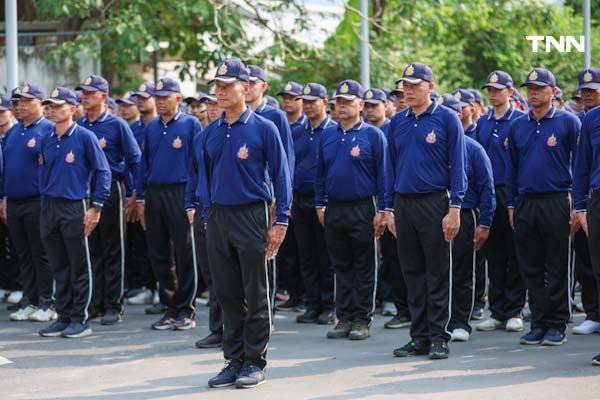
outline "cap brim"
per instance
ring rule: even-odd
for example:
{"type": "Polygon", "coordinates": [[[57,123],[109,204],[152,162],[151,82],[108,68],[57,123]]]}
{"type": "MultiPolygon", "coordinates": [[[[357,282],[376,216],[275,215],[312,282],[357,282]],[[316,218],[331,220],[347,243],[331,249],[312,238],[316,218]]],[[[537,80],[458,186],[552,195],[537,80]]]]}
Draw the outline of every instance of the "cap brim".
{"type": "Polygon", "coordinates": [[[0,106],[0,111],[9,111],[10,109],[11,108],[3,107],[5,106],[0,106]]]}
{"type": "Polygon", "coordinates": [[[399,80],[399,81],[411,83],[412,84],[416,84],[424,81],[423,79],[419,78],[411,79],[413,78],[404,78],[403,76],[403,78],[399,80]]]}
{"type": "Polygon", "coordinates": [[[359,97],[355,95],[348,95],[342,94],[338,94],[334,96],[335,99],[340,98],[342,98],[347,100],[351,100],[358,99],[359,97]]]}
{"type": "Polygon", "coordinates": [[[296,100],[306,100],[311,101],[321,99],[325,99],[318,96],[310,95],[301,95],[296,97],[296,100]]]}
{"type": "Polygon", "coordinates": [[[213,96],[204,96],[199,99],[200,102],[217,102],[217,98],[213,96]]]}
{"type": "Polygon", "coordinates": [[[587,82],[589,83],[584,83],[580,85],[578,89],[592,89],[597,90],[595,89],[600,89],[600,83],[594,82],[587,82]]]}
{"type": "Polygon", "coordinates": [[[49,98],[51,99],[46,99],[42,101],[42,105],[53,104],[60,105],[67,104],[67,102],[66,100],[58,99],[53,99],[49,98]]]}
{"type": "Polygon", "coordinates": [[[141,97],[148,98],[153,97],[153,94],[148,92],[134,92],[133,95],[135,95],[137,97],[141,97]]]}
{"type": "Polygon", "coordinates": [[[249,77],[250,82],[255,82],[259,81],[266,82],[265,80],[260,77],[252,76],[249,77]]]}
{"type": "Polygon", "coordinates": [[[488,83],[480,88],[484,89],[488,87],[491,87],[499,89],[503,89],[513,87],[511,86],[505,85],[497,83],[488,83]]]}
{"type": "Polygon", "coordinates": [[[298,92],[284,91],[280,91],[280,92],[276,94],[279,96],[285,95],[296,96],[296,97],[300,95],[298,92]]]}
{"type": "Polygon", "coordinates": [[[104,91],[96,87],[87,85],[80,85],[75,87],[75,90],[93,91],[104,91]]]}
{"type": "Polygon", "coordinates": [[[402,93],[404,93],[404,90],[402,89],[395,89],[390,92],[390,95],[396,95],[402,93]]]}
{"type": "Polygon", "coordinates": [[[202,102],[202,98],[190,97],[188,97],[184,99],[185,102],[189,104],[191,101],[195,101],[202,102]]]}
{"type": "Polygon", "coordinates": [[[530,84],[532,84],[538,86],[551,86],[551,85],[545,82],[535,81],[526,81],[526,82],[520,85],[520,87],[525,87],[530,84]]]}
{"type": "Polygon", "coordinates": [[[365,103],[374,104],[384,103],[387,100],[375,99],[363,99],[363,100],[365,103]]]}
{"type": "Polygon", "coordinates": [[[132,100],[118,99],[114,101],[118,104],[124,104],[133,105],[135,104],[132,100]]]}
{"type": "Polygon", "coordinates": [[[43,100],[36,96],[29,93],[22,93],[20,94],[15,96],[15,97],[18,96],[17,100],[21,97],[23,97],[31,99],[38,99],[43,100]]]}
{"type": "Polygon", "coordinates": [[[173,91],[161,90],[159,90],[154,92],[154,96],[168,96],[172,94],[179,94],[179,92],[173,91]]]}
{"type": "Polygon", "coordinates": [[[215,77],[214,81],[217,81],[227,83],[235,83],[233,82],[240,80],[236,77],[220,76],[222,77],[215,77]]]}

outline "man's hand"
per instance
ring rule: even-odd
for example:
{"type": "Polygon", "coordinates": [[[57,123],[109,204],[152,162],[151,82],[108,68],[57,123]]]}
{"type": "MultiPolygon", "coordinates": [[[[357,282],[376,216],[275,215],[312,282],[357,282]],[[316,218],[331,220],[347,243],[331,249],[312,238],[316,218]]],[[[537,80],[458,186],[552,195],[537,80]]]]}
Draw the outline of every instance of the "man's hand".
{"type": "Polygon", "coordinates": [[[485,228],[480,226],[476,228],[474,238],[474,247],[475,251],[479,251],[483,246],[487,240],[489,236],[489,228],[485,228]]]}
{"type": "Polygon", "coordinates": [[[379,238],[384,232],[386,227],[386,220],[385,213],[380,212],[376,212],[376,213],[373,219],[374,236],[375,238],[379,238]]]}
{"type": "Polygon", "coordinates": [[[316,208],[316,211],[319,223],[323,226],[324,226],[324,222],[325,208],[316,208]]]}
{"type": "Polygon", "coordinates": [[[510,225],[514,231],[514,208],[509,208],[508,211],[509,221],[510,225]]]}
{"type": "Polygon", "coordinates": [[[136,199],[136,195],[134,192],[133,194],[127,201],[124,208],[126,220],[126,222],[134,222],[137,220],[136,199]]]}
{"type": "Polygon", "coordinates": [[[587,212],[583,211],[585,212],[581,212],[577,213],[577,218],[582,230],[583,230],[587,237],[588,235],[588,229],[587,216],[587,212]]]}
{"type": "Polygon", "coordinates": [[[442,219],[442,228],[444,233],[445,239],[448,242],[452,241],[456,236],[460,228],[460,209],[458,208],[451,207],[448,212],[446,216],[442,219]]]}
{"type": "Polygon", "coordinates": [[[386,215],[387,228],[394,237],[397,238],[397,235],[395,223],[395,219],[394,212],[390,211],[386,211],[385,215],[386,215]]]}
{"type": "Polygon", "coordinates": [[[187,216],[189,224],[192,225],[193,225],[194,221],[194,218],[196,210],[194,209],[190,209],[186,211],[187,216]]]}
{"type": "Polygon", "coordinates": [[[84,218],[84,232],[85,236],[90,236],[93,231],[96,227],[100,220],[101,215],[101,211],[95,207],[91,207],[86,211],[84,218]]]}
{"type": "Polygon", "coordinates": [[[285,237],[287,229],[287,226],[283,225],[279,225],[275,224],[268,230],[267,236],[266,259],[269,260],[273,259],[276,255],[285,237]]]}
{"type": "Polygon", "coordinates": [[[571,236],[575,235],[582,227],[578,214],[575,210],[571,210],[570,221],[570,232],[571,236]]]}
{"type": "Polygon", "coordinates": [[[7,201],[5,197],[4,199],[1,203],[0,201],[0,218],[6,225],[7,221],[7,201]]]}
{"type": "Polygon", "coordinates": [[[137,208],[137,220],[139,220],[142,227],[144,231],[146,230],[145,215],[145,203],[141,202],[137,202],[136,204],[137,208]]]}

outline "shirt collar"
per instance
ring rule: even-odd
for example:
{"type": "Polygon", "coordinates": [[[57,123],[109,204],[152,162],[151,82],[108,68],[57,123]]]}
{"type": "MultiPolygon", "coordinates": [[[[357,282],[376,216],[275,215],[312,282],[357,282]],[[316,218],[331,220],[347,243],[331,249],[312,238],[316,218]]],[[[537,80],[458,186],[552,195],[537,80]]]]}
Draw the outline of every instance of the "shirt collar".
{"type": "MultiPolygon", "coordinates": [[[[432,104],[422,113],[419,115],[423,115],[428,114],[433,115],[439,106],[440,105],[436,102],[438,101],[432,101],[432,104]]],[[[407,116],[411,115],[416,116],[411,107],[409,107],[406,114],[407,116]]]]}
{"type": "MultiPolygon", "coordinates": [[[[175,121],[176,121],[181,117],[182,113],[181,111],[178,111],[175,115],[167,124],[167,125],[172,122],[175,121]]],[[[160,120],[161,123],[164,124],[164,121],[162,120],[162,116],[159,116],[160,120]]]]}
{"type": "Polygon", "coordinates": [[[465,130],[465,133],[469,133],[475,131],[477,126],[477,124],[478,123],[474,122],[465,130]]]}
{"type": "MultiPolygon", "coordinates": [[[[323,130],[325,129],[333,122],[329,116],[327,115],[326,117],[314,130],[323,130]]],[[[306,116],[306,120],[304,124],[304,128],[307,130],[313,130],[312,126],[310,123],[310,121],[306,116]]]]}
{"type": "Polygon", "coordinates": [[[338,130],[341,130],[345,132],[352,131],[354,130],[359,131],[363,128],[364,124],[365,124],[363,119],[361,117],[358,122],[351,128],[348,130],[344,130],[341,124],[342,123],[338,124],[338,130]]]}
{"type": "Polygon", "coordinates": [[[24,120],[23,123],[24,127],[27,128],[31,127],[32,126],[36,126],[40,123],[46,118],[42,115],[30,124],[26,126],[25,125],[24,120]]]}
{"type": "MultiPolygon", "coordinates": [[[[540,119],[541,120],[548,118],[548,119],[552,119],[554,116],[556,112],[557,109],[553,104],[550,109],[545,116],[540,119]]],[[[528,121],[530,121],[532,119],[536,120],[535,119],[535,118],[532,111],[529,111],[528,116],[528,121]]]]}
{"type": "Polygon", "coordinates": [[[296,125],[296,124],[300,125],[304,125],[307,120],[307,119],[306,115],[302,114],[300,118],[299,118],[294,122],[290,125],[296,125]]]}
{"type": "Polygon", "coordinates": [[[225,113],[224,111],[219,119],[218,126],[220,126],[223,124],[233,125],[237,123],[247,124],[247,123],[250,118],[252,114],[252,111],[250,107],[246,106],[246,109],[240,116],[237,120],[230,124],[226,121],[225,117],[225,113]]]}
{"type": "MultiPolygon", "coordinates": [[[[499,119],[497,120],[509,121],[511,120],[513,116],[516,109],[514,105],[511,102],[508,110],[507,110],[503,116],[499,119]]],[[[494,114],[494,110],[490,109],[488,117],[487,120],[495,119],[494,114]]]]}
{"type": "Polygon", "coordinates": [[[262,104],[258,106],[255,111],[256,114],[261,114],[265,109],[267,105],[264,103],[260,103],[262,104]]]}
{"type": "MultiPolygon", "coordinates": [[[[73,123],[66,131],[63,135],[63,137],[66,136],[70,137],[73,133],[75,130],[77,126],[77,123],[73,122],[73,123]]],[[[56,128],[54,128],[52,132],[51,136],[55,136],[58,137],[58,135],[56,133],[56,128]]]]}
{"type": "MultiPolygon", "coordinates": [[[[108,115],[109,114],[108,109],[105,108],[104,112],[100,115],[101,116],[92,123],[104,122],[108,115]]],[[[86,113],[84,117],[84,122],[85,122],[89,121],[88,114],[86,113]]]]}

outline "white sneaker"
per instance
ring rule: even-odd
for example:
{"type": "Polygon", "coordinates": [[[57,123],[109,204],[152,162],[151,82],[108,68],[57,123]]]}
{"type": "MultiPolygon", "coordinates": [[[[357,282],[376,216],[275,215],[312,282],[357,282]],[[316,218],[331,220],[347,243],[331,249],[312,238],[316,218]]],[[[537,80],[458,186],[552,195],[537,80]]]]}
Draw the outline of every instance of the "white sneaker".
{"type": "Polygon", "coordinates": [[[21,300],[23,296],[23,292],[21,291],[15,291],[11,292],[7,299],[7,302],[11,304],[18,304],[21,300]]]}
{"type": "Polygon", "coordinates": [[[502,322],[490,317],[479,324],[475,326],[478,331],[492,331],[498,329],[502,329],[507,325],[503,322],[502,322]]]}
{"type": "Polygon", "coordinates": [[[384,316],[395,316],[397,312],[396,305],[392,302],[383,302],[382,310],[381,315],[384,316]]]}
{"type": "Polygon", "coordinates": [[[57,318],[56,314],[52,308],[49,308],[45,310],[39,309],[29,316],[29,320],[31,321],[40,322],[47,322],[51,320],[53,320],[57,318]]]}
{"type": "Polygon", "coordinates": [[[10,291],[5,289],[0,289],[0,303],[5,302],[7,298],[10,294],[10,291]]]}
{"type": "Polygon", "coordinates": [[[153,299],[152,304],[159,304],[160,302],[159,291],[158,289],[154,291],[154,295],[153,299]]]}
{"type": "Polygon", "coordinates": [[[588,335],[596,332],[600,332],[600,322],[585,319],[582,323],[578,325],[573,328],[573,333],[575,334],[584,335],[588,335]]]}
{"type": "Polygon", "coordinates": [[[469,340],[470,336],[469,332],[464,329],[460,328],[459,328],[452,330],[451,337],[451,341],[465,342],[469,340]]]}
{"type": "Polygon", "coordinates": [[[519,332],[523,331],[523,322],[522,318],[514,317],[516,318],[510,318],[506,323],[505,330],[509,332],[519,332]]]}
{"type": "Polygon", "coordinates": [[[154,296],[153,291],[149,289],[145,289],[136,295],[127,299],[128,304],[136,305],[151,304],[152,304],[154,296]]]}
{"type": "Polygon", "coordinates": [[[9,319],[15,321],[27,321],[31,315],[35,313],[37,310],[37,308],[31,305],[29,305],[24,309],[20,309],[17,311],[10,314],[9,319]]]}

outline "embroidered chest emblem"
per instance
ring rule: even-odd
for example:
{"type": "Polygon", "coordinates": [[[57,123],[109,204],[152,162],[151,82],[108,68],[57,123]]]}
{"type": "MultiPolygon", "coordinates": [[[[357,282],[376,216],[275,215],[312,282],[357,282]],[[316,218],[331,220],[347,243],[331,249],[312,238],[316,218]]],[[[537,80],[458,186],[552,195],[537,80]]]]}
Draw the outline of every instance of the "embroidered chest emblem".
{"type": "Polygon", "coordinates": [[[350,154],[353,157],[359,157],[360,155],[360,148],[358,144],[352,148],[350,154]]]}
{"type": "Polygon", "coordinates": [[[68,163],[73,163],[75,160],[75,156],[71,149],[67,155],[66,154],[65,161],[68,163]]]}
{"type": "Polygon", "coordinates": [[[99,139],[99,143],[102,149],[106,148],[107,142],[105,138],[106,137],[101,137],[103,138],[99,139]]]}
{"type": "Polygon", "coordinates": [[[237,155],[237,157],[244,160],[248,158],[249,154],[246,144],[245,144],[238,150],[237,155]]]}
{"type": "Polygon", "coordinates": [[[435,143],[437,139],[436,140],[436,135],[433,129],[426,137],[426,142],[430,144],[434,144],[435,143]]]}
{"type": "Polygon", "coordinates": [[[557,144],[557,140],[554,134],[553,134],[548,138],[547,143],[547,145],[551,147],[555,147],[557,144]]]}
{"type": "Polygon", "coordinates": [[[182,142],[179,136],[177,136],[172,143],[172,147],[176,149],[180,149],[182,146],[182,142]]]}
{"type": "Polygon", "coordinates": [[[34,148],[36,146],[36,142],[35,138],[31,138],[27,143],[27,147],[30,148],[34,148]]]}

